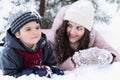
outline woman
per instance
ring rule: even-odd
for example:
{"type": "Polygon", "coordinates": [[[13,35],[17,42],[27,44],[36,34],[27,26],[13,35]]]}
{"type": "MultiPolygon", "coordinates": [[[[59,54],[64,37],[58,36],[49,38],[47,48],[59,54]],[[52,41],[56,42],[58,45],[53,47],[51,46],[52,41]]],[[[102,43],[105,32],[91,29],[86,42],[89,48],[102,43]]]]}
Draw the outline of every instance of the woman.
{"type": "Polygon", "coordinates": [[[64,70],[70,70],[74,69],[75,65],[73,60],[72,57],[73,56],[75,51],[83,50],[86,49],[90,48],[95,47],[102,49],[104,49],[110,52],[110,53],[113,57],[113,61],[119,61],[120,59],[119,54],[103,39],[98,32],[93,29],[94,19],[94,10],[92,5],[90,1],[86,0],[81,0],[79,1],[78,1],[69,6],[62,8],[62,9],[58,14],[53,24],[53,28],[52,29],[59,27],[56,32],[55,37],[55,51],[57,59],[58,59],[59,67],[64,70]],[[62,13],[61,15],[59,14],[62,13]],[[57,17],[60,16],[62,17],[57,17]],[[63,14],[64,13],[66,14],[63,14]]]}

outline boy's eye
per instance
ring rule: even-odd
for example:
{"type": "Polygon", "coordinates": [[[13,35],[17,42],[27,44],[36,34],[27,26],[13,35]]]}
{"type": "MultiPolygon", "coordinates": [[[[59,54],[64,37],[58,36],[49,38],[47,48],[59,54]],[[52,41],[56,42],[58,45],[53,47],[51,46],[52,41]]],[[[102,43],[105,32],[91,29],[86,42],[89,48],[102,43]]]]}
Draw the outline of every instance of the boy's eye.
{"type": "Polygon", "coordinates": [[[36,29],[40,29],[40,26],[39,26],[37,27],[36,28],[36,29]]]}
{"type": "Polygon", "coordinates": [[[29,28],[27,29],[26,30],[26,31],[30,31],[32,29],[29,28]]]}

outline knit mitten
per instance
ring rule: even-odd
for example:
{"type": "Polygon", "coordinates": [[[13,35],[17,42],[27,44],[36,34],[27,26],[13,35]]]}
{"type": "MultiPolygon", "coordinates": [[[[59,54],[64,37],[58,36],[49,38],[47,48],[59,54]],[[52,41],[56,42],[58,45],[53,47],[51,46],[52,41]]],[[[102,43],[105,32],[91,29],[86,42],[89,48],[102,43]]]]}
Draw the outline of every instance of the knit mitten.
{"type": "Polygon", "coordinates": [[[21,73],[23,75],[29,75],[34,73],[34,69],[30,68],[25,68],[27,69],[23,69],[21,73]]]}
{"type": "Polygon", "coordinates": [[[39,75],[41,77],[45,76],[46,77],[51,78],[51,71],[43,69],[37,69],[39,70],[35,70],[35,74],[39,75]]]}
{"type": "Polygon", "coordinates": [[[53,66],[49,67],[51,68],[53,74],[62,75],[64,75],[64,71],[58,68],[58,67],[53,66]]]}
{"type": "Polygon", "coordinates": [[[76,67],[77,67],[81,65],[97,64],[102,64],[103,65],[110,64],[112,62],[113,58],[112,54],[106,50],[104,49],[100,49],[96,47],[87,49],[83,50],[79,50],[78,52],[75,52],[75,53],[72,58],[73,58],[74,63],[75,61],[76,67]]]}
{"type": "Polygon", "coordinates": [[[36,66],[34,71],[36,72],[33,72],[37,75],[39,75],[41,77],[45,76],[46,77],[51,78],[52,71],[51,71],[50,67],[45,65],[40,65],[42,66],[36,66]]]}

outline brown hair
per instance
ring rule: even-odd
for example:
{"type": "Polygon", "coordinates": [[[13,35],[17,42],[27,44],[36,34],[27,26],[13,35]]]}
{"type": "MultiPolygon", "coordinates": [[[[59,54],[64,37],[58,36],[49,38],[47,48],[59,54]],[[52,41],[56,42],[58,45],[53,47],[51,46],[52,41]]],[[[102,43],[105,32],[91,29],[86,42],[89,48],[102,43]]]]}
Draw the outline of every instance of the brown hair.
{"type": "MultiPolygon", "coordinates": [[[[60,63],[61,63],[65,61],[68,57],[73,56],[73,55],[75,51],[75,50],[74,50],[71,48],[67,33],[66,29],[67,30],[68,23],[67,25],[68,21],[65,20],[65,22],[64,20],[62,26],[59,27],[56,32],[55,41],[56,45],[55,46],[56,56],[59,64],[60,63]]],[[[85,32],[82,38],[78,41],[79,43],[78,49],[77,50],[80,50],[87,49],[90,41],[90,31],[86,29],[85,28],[85,32]]]]}

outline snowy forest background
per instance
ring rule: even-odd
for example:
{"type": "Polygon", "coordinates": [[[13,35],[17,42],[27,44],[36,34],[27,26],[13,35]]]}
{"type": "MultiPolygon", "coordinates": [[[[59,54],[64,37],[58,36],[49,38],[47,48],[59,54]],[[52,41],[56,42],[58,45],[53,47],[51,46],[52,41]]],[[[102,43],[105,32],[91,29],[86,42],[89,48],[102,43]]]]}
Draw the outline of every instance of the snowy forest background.
{"type": "MultiPolygon", "coordinates": [[[[8,21],[7,21],[11,11],[14,11],[14,8],[24,6],[31,9],[32,8],[37,10],[43,18],[43,24],[42,28],[43,28],[47,29],[52,27],[52,23],[57,13],[60,9],[62,6],[70,4],[78,0],[0,0],[0,42],[2,42],[2,38],[3,38],[5,34],[4,34],[7,29],[9,26],[8,21]]],[[[89,0],[93,3],[95,10],[95,15],[94,20],[95,18],[95,24],[94,28],[100,32],[100,33],[110,45],[114,48],[120,53],[120,29],[119,31],[120,23],[120,0],[89,0]]],[[[51,79],[43,77],[42,78],[35,75],[31,75],[27,77],[28,76],[23,76],[17,79],[18,80],[67,80],[89,80],[119,80],[119,75],[117,75],[120,71],[119,66],[120,68],[120,63],[118,62],[108,66],[104,67],[92,66],[87,66],[81,67],[72,71],[65,71],[65,75],[63,76],[53,75],[53,78],[51,79]]],[[[15,78],[8,76],[3,76],[1,70],[0,71],[0,80],[16,80],[15,78]]],[[[2,49],[1,48],[0,46],[0,52],[2,49]]]]}
{"type": "MultiPolygon", "coordinates": [[[[1,30],[5,28],[6,30],[7,24],[7,20],[9,16],[11,11],[17,6],[27,6],[29,8],[35,8],[40,14],[43,18],[43,26],[44,24],[43,28],[51,28],[51,25],[57,13],[61,7],[66,5],[71,4],[76,1],[78,0],[0,0],[0,20],[2,24],[0,26],[0,32],[1,32],[3,31],[1,30]]],[[[98,22],[104,22],[108,24],[110,23],[110,21],[113,16],[113,15],[120,14],[120,0],[89,0],[93,3],[95,10],[95,21],[98,22]]]]}
{"type": "MultiPolygon", "coordinates": [[[[61,7],[67,5],[71,4],[76,1],[78,0],[0,0],[0,40],[1,40],[3,35],[9,26],[8,22],[8,18],[10,14],[10,12],[15,11],[15,8],[18,7],[24,6],[31,9],[32,8],[37,10],[43,18],[42,17],[43,21],[42,28],[47,29],[51,28],[52,26],[53,21],[57,13],[61,7]]],[[[120,40],[120,36],[117,34],[119,34],[120,18],[120,0],[89,0],[93,3],[95,10],[95,18],[94,16],[95,22],[95,27],[110,44],[113,45],[113,43],[115,47],[117,46],[120,40]],[[106,34],[106,35],[104,34],[105,32],[106,34]],[[112,41],[111,39],[112,37],[112,41]]]]}

